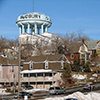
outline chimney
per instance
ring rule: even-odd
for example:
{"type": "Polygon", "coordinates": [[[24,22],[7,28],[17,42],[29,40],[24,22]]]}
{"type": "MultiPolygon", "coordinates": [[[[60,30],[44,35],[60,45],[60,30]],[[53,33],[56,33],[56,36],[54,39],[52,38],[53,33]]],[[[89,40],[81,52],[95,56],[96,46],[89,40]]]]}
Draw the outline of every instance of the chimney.
{"type": "Polygon", "coordinates": [[[82,43],[84,43],[84,39],[82,39],[82,43]]]}

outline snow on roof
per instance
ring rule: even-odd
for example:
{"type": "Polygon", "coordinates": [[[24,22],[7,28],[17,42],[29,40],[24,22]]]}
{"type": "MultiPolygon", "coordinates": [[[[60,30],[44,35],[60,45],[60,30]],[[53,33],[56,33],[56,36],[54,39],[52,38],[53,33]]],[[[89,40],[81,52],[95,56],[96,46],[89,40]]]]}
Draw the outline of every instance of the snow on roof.
{"type": "Polygon", "coordinates": [[[45,73],[52,72],[52,70],[47,70],[41,69],[38,69],[34,70],[25,70],[20,72],[21,74],[26,73],[45,73]]]}
{"type": "Polygon", "coordinates": [[[86,75],[74,74],[72,77],[75,79],[80,79],[81,80],[85,79],[87,75],[86,75]]]}

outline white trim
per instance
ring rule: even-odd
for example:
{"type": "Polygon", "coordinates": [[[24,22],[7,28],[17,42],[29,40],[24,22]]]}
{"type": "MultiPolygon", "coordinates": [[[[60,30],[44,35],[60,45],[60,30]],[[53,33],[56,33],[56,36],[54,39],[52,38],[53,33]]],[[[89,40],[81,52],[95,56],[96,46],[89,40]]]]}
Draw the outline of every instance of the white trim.
{"type": "Polygon", "coordinates": [[[74,59],[74,54],[71,54],[71,59],[74,59]],[[73,57],[72,58],[72,56],[73,56],[73,57]]]}
{"type": "Polygon", "coordinates": [[[52,72],[52,70],[39,69],[35,69],[37,70],[25,70],[20,72],[21,74],[26,73],[45,73],[52,72]]]}
{"type": "Polygon", "coordinates": [[[34,62],[30,61],[29,69],[33,69],[33,63],[34,62]]]}
{"type": "Polygon", "coordinates": [[[45,62],[45,69],[46,69],[50,68],[48,66],[48,61],[47,60],[43,61],[45,62]]]}
{"type": "Polygon", "coordinates": [[[62,59],[61,64],[61,69],[63,69],[63,65],[64,61],[62,59]]]}

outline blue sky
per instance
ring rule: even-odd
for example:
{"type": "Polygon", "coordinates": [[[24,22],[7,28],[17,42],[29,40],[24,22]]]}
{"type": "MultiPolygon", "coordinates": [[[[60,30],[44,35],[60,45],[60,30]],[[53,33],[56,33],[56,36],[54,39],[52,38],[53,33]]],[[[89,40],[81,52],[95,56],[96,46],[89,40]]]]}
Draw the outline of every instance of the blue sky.
{"type": "Polygon", "coordinates": [[[30,13],[34,11],[35,12],[43,13],[47,15],[51,18],[52,24],[50,28],[49,27],[49,32],[56,34],[61,34],[65,35],[68,32],[76,32],[81,29],[84,29],[83,34],[84,34],[95,40],[99,40],[100,38],[100,0],[34,0],[34,6],[33,4],[33,0],[0,0],[0,37],[1,35],[3,36],[10,39],[17,39],[19,34],[19,30],[18,27],[15,22],[16,22],[18,16],[25,13],[30,13]]]}

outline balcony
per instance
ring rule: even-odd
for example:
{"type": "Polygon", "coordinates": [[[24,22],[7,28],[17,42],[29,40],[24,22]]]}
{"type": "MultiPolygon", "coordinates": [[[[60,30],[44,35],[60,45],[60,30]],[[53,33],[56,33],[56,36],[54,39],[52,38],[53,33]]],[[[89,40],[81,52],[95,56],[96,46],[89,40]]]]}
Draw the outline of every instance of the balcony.
{"type": "Polygon", "coordinates": [[[53,78],[48,76],[46,77],[41,77],[43,76],[39,77],[25,77],[21,78],[21,82],[48,82],[53,81],[53,78]]]}

